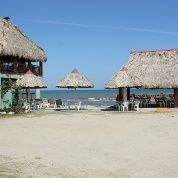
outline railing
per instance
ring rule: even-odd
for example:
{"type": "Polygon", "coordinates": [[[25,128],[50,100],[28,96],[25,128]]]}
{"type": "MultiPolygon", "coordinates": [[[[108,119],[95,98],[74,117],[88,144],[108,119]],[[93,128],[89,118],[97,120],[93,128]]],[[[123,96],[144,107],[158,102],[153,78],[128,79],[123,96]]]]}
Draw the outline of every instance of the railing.
{"type": "Polygon", "coordinates": [[[14,65],[14,63],[2,63],[1,68],[1,73],[8,74],[24,74],[30,69],[28,68],[31,68],[32,72],[36,75],[37,75],[41,76],[42,74],[42,70],[40,66],[36,65],[31,65],[31,67],[27,66],[29,65],[18,63],[16,64],[18,65],[14,65]]]}

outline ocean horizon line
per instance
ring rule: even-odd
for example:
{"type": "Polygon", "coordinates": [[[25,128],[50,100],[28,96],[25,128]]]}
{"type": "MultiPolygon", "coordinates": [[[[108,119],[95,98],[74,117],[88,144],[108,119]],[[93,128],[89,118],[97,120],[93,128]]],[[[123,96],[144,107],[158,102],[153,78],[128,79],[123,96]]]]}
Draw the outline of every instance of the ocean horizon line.
{"type": "MultiPolygon", "coordinates": [[[[100,89],[86,88],[87,89],[81,88],[77,88],[76,91],[113,91],[111,90],[115,91],[119,89],[118,88],[114,89],[107,89],[103,88],[105,89],[100,89]]],[[[171,88],[152,88],[154,89],[148,88],[131,88],[131,90],[146,90],[144,91],[149,90],[154,91],[158,90],[156,91],[163,90],[168,90],[166,91],[170,90],[174,90],[171,88]]],[[[75,91],[75,89],[73,88],[68,88],[70,89],[65,88],[61,88],[59,89],[39,89],[42,91],[75,91]]]]}
{"type": "MultiPolygon", "coordinates": [[[[95,91],[108,90],[119,90],[117,89],[87,89],[77,88],[76,91],[95,91]]],[[[65,88],[67,89],[62,88],[64,89],[60,88],[62,89],[39,89],[42,91],[66,91],[70,90],[68,91],[74,90],[76,89],[71,88],[69,89],[65,88]]]]}

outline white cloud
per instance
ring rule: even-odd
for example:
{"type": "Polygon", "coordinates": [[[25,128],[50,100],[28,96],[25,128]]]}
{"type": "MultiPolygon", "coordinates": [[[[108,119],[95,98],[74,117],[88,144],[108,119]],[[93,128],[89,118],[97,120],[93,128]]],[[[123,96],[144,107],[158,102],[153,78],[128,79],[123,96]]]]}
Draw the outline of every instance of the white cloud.
{"type": "Polygon", "coordinates": [[[114,29],[130,31],[143,32],[159,34],[174,35],[178,36],[178,32],[170,31],[159,30],[153,29],[138,28],[134,27],[117,26],[98,25],[90,24],[71,23],[67,22],[54,21],[50,20],[34,19],[28,19],[20,18],[16,18],[16,20],[19,20],[33,22],[47,24],[61,25],[70,26],[86,28],[92,28],[109,29],[114,29]]]}

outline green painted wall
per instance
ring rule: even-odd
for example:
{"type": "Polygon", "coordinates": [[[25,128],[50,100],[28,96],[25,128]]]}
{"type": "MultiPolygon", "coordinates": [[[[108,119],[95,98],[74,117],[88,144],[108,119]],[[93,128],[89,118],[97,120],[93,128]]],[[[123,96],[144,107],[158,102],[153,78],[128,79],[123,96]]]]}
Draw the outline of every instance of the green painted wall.
{"type": "MultiPolygon", "coordinates": [[[[12,91],[10,90],[4,95],[3,99],[0,92],[0,109],[3,109],[5,107],[7,108],[12,105],[12,91]]],[[[0,83],[2,86],[2,79],[8,79],[6,78],[11,79],[17,79],[21,76],[19,75],[18,75],[14,74],[16,75],[12,74],[0,74],[0,83]]]]}
{"type": "MultiPolygon", "coordinates": [[[[5,107],[9,107],[12,103],[12,92],[13,91],[9,90],[2,99],[1,95],[1,89],[2,79],[8,78],[11,79],[17,79],[21,76],[20,75],[14,74],[1,74],[0,72],[0,109],[3,109],[5,107]]],[[[36,89],[36,98],[38,98],[39,100],[40,96],[40,89],[36,89]]]]}
{"type": "Polygon", "coordinates": [[[40,93],[40,89],[36,89],[35,95],[36,93],[36,99],[40,99],[41,98],[40,93]]]}

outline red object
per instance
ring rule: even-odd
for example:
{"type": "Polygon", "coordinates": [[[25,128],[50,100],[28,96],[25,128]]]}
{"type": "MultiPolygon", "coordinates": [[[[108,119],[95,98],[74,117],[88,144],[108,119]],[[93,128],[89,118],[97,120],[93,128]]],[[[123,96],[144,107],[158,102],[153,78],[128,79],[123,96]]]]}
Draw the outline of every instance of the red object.
{"type": "Polygon", "coordinates": [[[73,69],[71,73],[79,73],[77,69],[73,69]]]}
{"type": "Polygon", "coordinates": [[[25,73],[28,74],[33,74],[33,73],[30,69],[25,73]]]}
{"type": "Polygon", "coordinates": [[[120,71],[128,71],[128,68],[127,67],[123,67],[120,71]]]}

